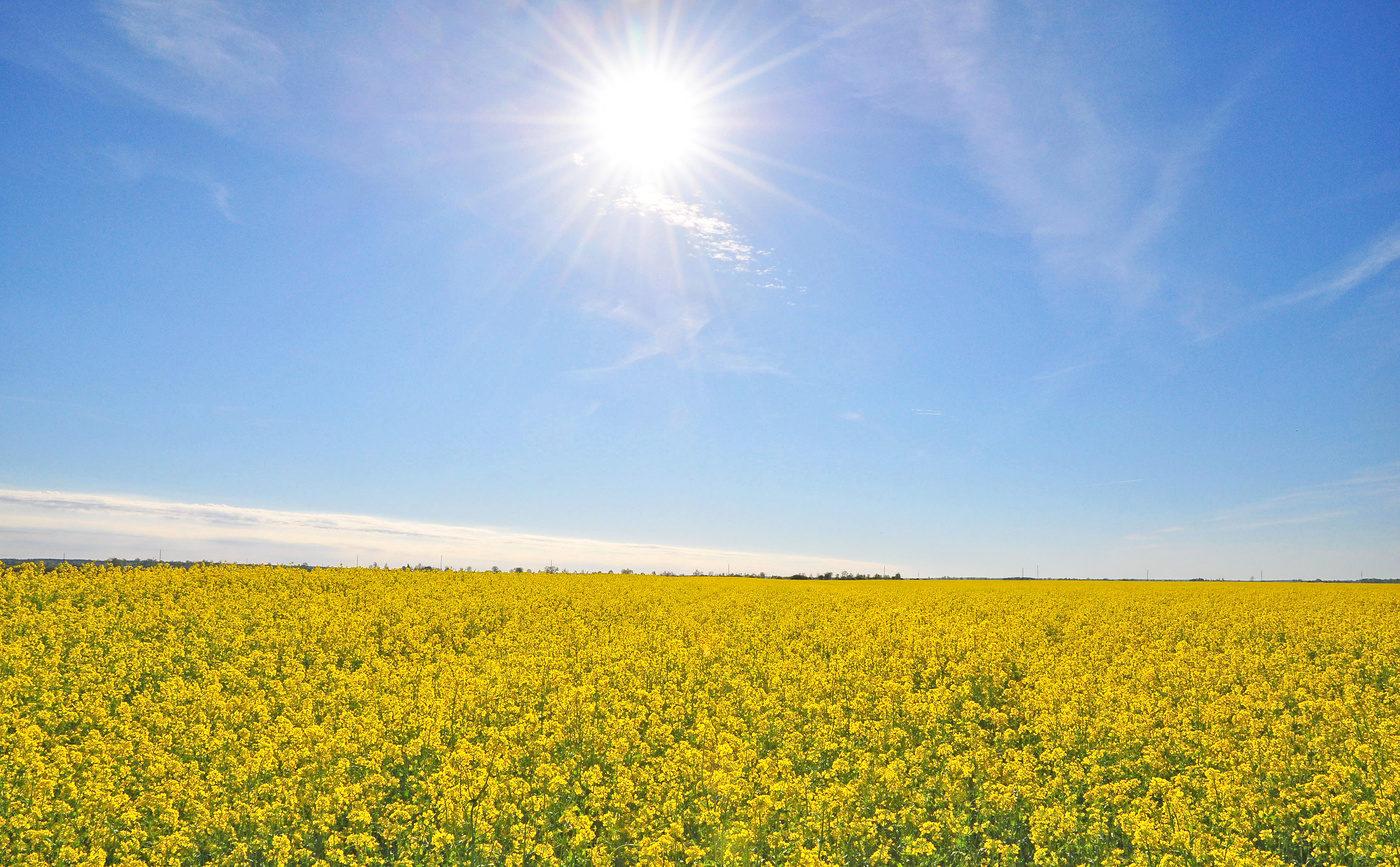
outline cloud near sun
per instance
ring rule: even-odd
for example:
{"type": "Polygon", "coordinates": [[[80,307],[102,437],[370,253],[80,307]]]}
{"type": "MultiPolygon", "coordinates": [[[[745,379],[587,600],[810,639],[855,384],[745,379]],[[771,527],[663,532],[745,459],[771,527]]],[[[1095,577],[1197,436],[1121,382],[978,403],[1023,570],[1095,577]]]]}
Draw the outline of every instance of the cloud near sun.
{"type": "Polygon", "coordinates": [[[609,209],[620,212],[634,212],[658,217],[665,224],[682,230],[691,246],[710,259],[732,263],[736,270],[749,271],[757,256],[763,255],[746,242],[735,226],[727,221],[722,214],[708,214],[701,205],[685,202],[650,186],[640,186],[626,190],[607,204],[609,209]]]}

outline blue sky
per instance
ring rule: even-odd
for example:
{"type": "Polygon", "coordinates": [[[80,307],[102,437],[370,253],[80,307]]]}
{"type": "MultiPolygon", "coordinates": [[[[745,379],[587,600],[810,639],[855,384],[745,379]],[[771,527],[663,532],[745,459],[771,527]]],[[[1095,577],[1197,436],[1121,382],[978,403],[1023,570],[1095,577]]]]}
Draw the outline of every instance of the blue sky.
{"type": "Polygon", "coordinates": [[[1400,577],[1400,58],[1400,12],[1387,3],[1102,4],[1089,2],[495,3],[389,2],[347,13],[344,4],[153,0],[58,4],[20,1],[0,9],[0,544],[5,555],[222,557],[346,562],[351,556],[468,565],[666,568],[885,568],[910,574],[1204,577],[1400,577]],[[673,87],[640,113],[640,132],[681,93],[692,123],[685,146],[643,167],[599,124],[599,106],[623,79],[673,87]]]}

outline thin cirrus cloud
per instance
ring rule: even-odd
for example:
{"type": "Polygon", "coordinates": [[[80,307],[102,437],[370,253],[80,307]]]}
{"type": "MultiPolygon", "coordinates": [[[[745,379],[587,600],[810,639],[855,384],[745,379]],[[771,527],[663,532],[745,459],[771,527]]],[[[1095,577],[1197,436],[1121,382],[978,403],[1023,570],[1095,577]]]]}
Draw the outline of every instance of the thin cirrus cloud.
{"type": "Polygon", "coordinates": [[[1275,580],[1352,579],[1394,562],[1400,554],[1400,542],[1393,530],[1400,507],[1400,463],[1393,462],[1363,469],[1333,481],[1304,486],[1222,510],[1177,520],[1153,530],[1123,536],[1116,563],[1152,561],[1152,575],[1224,577],[1243,579],[1271,562],[1268,575],[1275,580]]]}
{"type": "Polygon", "coordinates": [[[624,188],[604,201],[600,215],[633,215],[661,223],[709,267],[708,279],[687,272],[680,262],[671,261],[655,275],[644,292],[625,292],[619,296],[606,291],[583,306],[587,311],[628,326],[646,335],[623,359],[615,364],[574,373],[593,375],[624,368],[640,361],[665,355],[693,368],[723,373],[784,375],[784,371],[758,348],[740,346],[732,332],[706,336],[706,330],[715,320],[715,295],[727,291],[748,291],[755,287],[738,287],[712,279],[716,272],[730,272],[731,277],[762,279],[762,289],[785,289],[770,267],[761,265],[766,252],[755,248],[726,216],[647,184],[624,188]],[[656,285],[667,286],[667,291],[654,291],[656,285]]]}
{"type": "MultiPolygon", "coordinates": [[[[1181,133],[1166,134],[1135,127],[1114,110],[1111,76],[1092,66],[1063,33],[1088,33],[1116,26],[1072,18],[1076,13],[1067,7],[1056,12],[983,0],[962,0],[933,4],[900,0],[875,7],[853,0],[809,0],[807,7],[816,17],[848,34],[835,41],[840,70],[860,96],[885,109],[952,130],[962,143],[971,172],[1001,200],[1014,224],[1028,234],[1046,279],[1055,286],[1087,287],[1131,307],[1141,305],[1161,290],[1166,280],[1152,252],[1180,208],[1196,166],[1228,124],[1243,89],[1236,87],[1181,133]]],[[[1147,46],[1142,24],[1118,22],[1120,30],[1099,42],[1140,42],[1147,46]]]]}
{"type": "Polygon", "coordinates": [[[1096,366],[1100,362],[1096,361],[1089,361],[1035,374],[1031,377],[1033,381],[1042,382],[1055,380],[1077,372],[1090,369],[1096,366]]]}
{"type": "Polygon", "coordinates": [[[386,562],[437,563],[439,557],[448,566],[541,568],[551,563],[573,569],[695,570],[782,574],[834,571],[876,572],[880,565],[854,560],[551,536],[492,528],[417,522],[361,515],[284,511],[213,504],[183,503],[125,496],[26,490],[0,490],[0,546],[18,555],[60,552],[70,557],[90,559],[151,557],[159,552],[167,559],[218,559],[251,562],[307,562],[319,564],[386,562]]]}
{"type": "MultiPolygon", "coordinates": [[[[1392,524],[1396,511],[1400,509],[1400,462],[1392,462],[1360,470],[1342,479],[1297,488],[1279,495],[1225,510],[1185,524],[1185,528],[1205,533],[1232,533],[1269,528],[1328,523],[1340,518],[1361,515],[1385,524],[1392,524]]],[[[1181,531],[1183,526],[1168,528],[1173,532],[1181,531]]]]}
{"type": "Polygon", "coordinates": [[[191,78],[241,94],[246,94],[276,86],[287,61],[283,53],[273,40],[248,24],[238,12],[218,0],[112,0],[102,5],[105,17],[135,47],[149,57],[169,64],[191,78]]]}
{"type": "Polygon", "coordinates": [[[96,150],[97,154],[106,160],[121,179],[130,183],[139,183],[153,177],[165,178],[194,186],[207,194],[210,204],[230,223],[240,222],[232,207],[232,192],[226,184],[214,178],[206,171],[189,169],[121,144],[111,144],[96,150]]]}
{"type": "Polygon", "coordinates": [[[666,225],[680,230],[690,246],[706,258],[727,264],[739,271],[750,271],[762,253],[746,242],[740,231],[721,214],[708,212],[701,205],[684,201],[651,186],[638,186],[625,191],[611,200],[607,209],[618,212],[629,212],[653,216],[661,220],[666,225]]]}
{"type": "Polygon", "coordinates": [[[1310,287],[1263,302],[1259,307],[1260,312],[1284,308],[1308,301],[1316,301],[1321,304],[1329,304],[1388,269],[1400,256],[1400,222],[1391,226],[1349,259],[1333,277],[1310,287]]]}

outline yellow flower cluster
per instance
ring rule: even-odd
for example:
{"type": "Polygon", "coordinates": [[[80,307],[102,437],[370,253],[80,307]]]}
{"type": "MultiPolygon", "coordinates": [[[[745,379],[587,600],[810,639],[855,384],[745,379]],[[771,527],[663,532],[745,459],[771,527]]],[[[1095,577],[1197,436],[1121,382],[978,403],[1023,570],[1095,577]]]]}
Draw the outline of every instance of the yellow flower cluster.
{"type": "Polygon", "coordinates": [[[962,582],[792,582],[751,579],[233,567],[22,567],[0,571],[0,864],[433,865],[1150,865],[1400,865],[1400,587],[962,582]]]}

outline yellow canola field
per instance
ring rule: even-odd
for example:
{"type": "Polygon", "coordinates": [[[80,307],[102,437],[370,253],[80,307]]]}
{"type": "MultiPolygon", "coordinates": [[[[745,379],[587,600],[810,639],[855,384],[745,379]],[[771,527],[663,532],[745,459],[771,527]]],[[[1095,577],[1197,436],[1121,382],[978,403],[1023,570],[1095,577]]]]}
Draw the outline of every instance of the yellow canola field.
{"type": "Polygon", "coordinates": [[[792,582],[737,578],[463,573],[270,567],[24,568],[0,570],[0,864],[436,865],[441,864],[1149,865],[1400,865],[1400,587],[1028,582],[792,582]]]}

